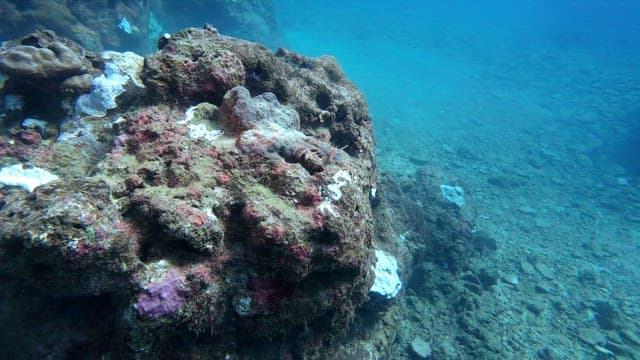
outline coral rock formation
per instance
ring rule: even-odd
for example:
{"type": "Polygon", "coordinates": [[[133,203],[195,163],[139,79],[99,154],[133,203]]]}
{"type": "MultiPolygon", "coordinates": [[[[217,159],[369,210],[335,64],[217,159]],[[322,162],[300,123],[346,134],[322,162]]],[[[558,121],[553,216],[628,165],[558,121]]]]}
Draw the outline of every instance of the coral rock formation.
{"type": "MultiPolygon", "coordinates": [[[[21,301],[17,289],[28,288],[35,297],[55,294],[55,306],[71,306],[96,296],[104,299],[98,312],[110,318],[92,331],[118,335],[107,344],[91,339],[61,342],[55,352],[70,354],[79,347],[93,349],[99,355],[189,358],[191,353],[246,358],[326,358],[325,345],[341,337],[372,285],[373,222],[369,196],[376,177],[370,121],[364,97],[344,76],[333,58],[309,59],[283,50],[275,54],[260,45],[222,36],[214,28],[182,30],[165,41],[159,52],[146,57],[141,78],[145,85],[137,99],[121,102],[104,117],[73,114],[63,130],[76,134],[72,141],[63,136],[56,142],[22,142],[17,149],[9,132],[0,138],[1,163],[20,160],[52,170],[62,179],[36,188],[31,196],[11,187],[1,189],[0,256],[3,274],[12,274],[7,286],[15,302],[21,301]],[[63,155],[71,150],[94,159],[71,161],[63,155]],[[36,275],[47,268],[47,277],[36,275]]],[[[8,71],[9,81],[19,81],[32,75],[8,71]]]]}

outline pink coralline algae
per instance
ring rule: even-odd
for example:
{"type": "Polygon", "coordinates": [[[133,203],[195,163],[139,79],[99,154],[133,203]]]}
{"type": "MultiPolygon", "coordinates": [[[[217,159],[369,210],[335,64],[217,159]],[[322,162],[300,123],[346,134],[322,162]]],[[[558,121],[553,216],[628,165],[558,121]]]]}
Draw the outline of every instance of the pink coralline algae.
{"type": "Polygon", "coordinates": [[[138,313],[154,318],[157,318],[175,313],[185,302],[185,298],[181,287],[184,283],[184,279],[177,270],[171,268],[162,280],[150,283],[138,297],[135,307],[138,313]]]}

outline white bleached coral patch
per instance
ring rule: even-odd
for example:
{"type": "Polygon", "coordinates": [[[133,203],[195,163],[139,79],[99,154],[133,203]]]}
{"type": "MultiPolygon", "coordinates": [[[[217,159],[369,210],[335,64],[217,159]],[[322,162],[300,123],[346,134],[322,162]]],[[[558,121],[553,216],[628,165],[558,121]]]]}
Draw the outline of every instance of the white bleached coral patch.
{"type": "Polygon", "coordinates": [[[203,124],[188,124],[187,126],[189,129],[189,137],[194,139],[198,139],[202,138],[210,142],[211,142],[225,133],[221,130],[210,130],[203,124]]]}
{"type": "Polygon", "coordinates": [[[373,268],[374,274],[375,275],[374,282],[369,292],[386,299],[391,299],[397,296],[402,287],[402,283],[398,275],[398,269],[397,260],[390,254],[382,250],[375,249],[376,262],[373,268]]]}
{"type": "Polygon", "coordinates": [[[332,176],[334,183],[328,185],[327,188],[329,192],[329,196],[332,200],[337,201],[341,199],[343,194],[342,193],[341,188],[352,181],[350,174],[346,170],[341,170],[332,176]]]}
{"type": "Polygon", "coordinates": [[[325,216],[331,216],[339,219],[340,215],[333,204],[334,201],[339,201],[343,195],[342,191],[342,187],[353,181],[351,176],[348,172],[344,170],[340,170],[333,175],[333,183],[327,185],[327,190],[328,194],[324,199],[318,206],[318,210],[325,216]]]}
{"type": "Polygon", "coordinates": [[[25,166],[25,164],[14,164],[0,169],[0,183],[6,186],[18,186],[23,188],[30,192],[32,192],[36,187],[58,179],[58,176],[55,175],[46,170],[36,167],[25,166]]]}
{"type": "Polygon", "coordinates": [[[117,107],[116,98],[125,92],[129,81],[136,87],[140,89],[145,87],[140,77],[143,68],[144,58],[134,53],[130,52],[121,53],[112,51],[106,51],[101,54],[102,58],[105,62],[105,68],[104,73],[92,79],[92,90],[90,93],[81,95],[76,102],[76,112],[80,115],[87,115],[97,117],[101,117],[106,115],[108,111],[117,107]]]}
{"type": "Polygon", "coordinates": [[[100,54],[103,60],[113,63],[118,69],[121,74],[128,76],[128,77],[136,87],[145,88],[145,86],[141,78],[144,65],[144,57],[129,51],[123,53],[114,51],[105,51],[100,54]]]}
{"type": "Polygon", "coordinates": [[[197,104],[199,105],[189,107],[186,111],[184,120],[177,122],[180,124],[186,124],[189,130],[189,137],[193,139],[204,139],[209,142],[213,141],[220,136],[224,135],[224,131],[219,129],[215,129],[211,130],[204,124],[200,123],[192,123],[195,117],[195,111],[203,104],[197,104]]]}
{"type": "Polygon", "coordinates": [[[459,207],[465,206],[464,191],[460,186],[453,186],[442,184],[440,186],[441,192],[443,196],[446,200],[455,204],[459,207]]]}

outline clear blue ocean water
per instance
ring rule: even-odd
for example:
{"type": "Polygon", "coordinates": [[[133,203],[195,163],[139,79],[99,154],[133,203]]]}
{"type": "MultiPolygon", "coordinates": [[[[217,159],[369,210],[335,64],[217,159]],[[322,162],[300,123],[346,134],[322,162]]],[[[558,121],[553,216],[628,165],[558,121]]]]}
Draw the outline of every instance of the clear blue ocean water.
{"type": "MultiPolygon", "coordinates": [[[[283,45],[308,56],[327,54],[335,56],[351,78],[367,95],[381,143],[406,140],[418,144],[438,132],[439,139],[459,143],[466,140],[454,135],[454,128],[481,136],[482,129],[472,129],[472,124],[505,132],[522,130],[543,131],[553,128],[574,138],[584,138],[584,126],[617,127],[614,141],[625,141],[625,126],[637,133],[638,111],[637,98],[640,52],[640,4],[628,1],[521,1],[515,2],[493,1],[478,3],[464,1],[440,2],[406,1],[399,3],[369,1],[335,2],[276,1],[277,17],[285,38],[283,45]],[[566,122],[580,123],[578,117],[586,113],[598,116],[598,121],[575,128],[557,128],[566,122]]],[[[634,175],[638,175],[638,165],[629,153],[610,154],[613,161],[619,161],[634,175]],[[623,159],[615,156],[630,156],[623,159]]],[[[488,134],[488,140],[496,134],[488,134]]]]}

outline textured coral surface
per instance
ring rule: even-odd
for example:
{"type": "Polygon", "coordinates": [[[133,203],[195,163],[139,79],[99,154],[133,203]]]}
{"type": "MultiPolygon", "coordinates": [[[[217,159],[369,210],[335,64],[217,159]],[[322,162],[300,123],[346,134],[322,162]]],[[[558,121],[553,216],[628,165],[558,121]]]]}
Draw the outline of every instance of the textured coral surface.
{"type": "MultiPolygon", "coordinates": [[[[83,117],[69,109],[64,119],[46,119],[47,125],[63,133],[60,137],[43,136],[36,130],[22,128],[19,120],[10,121],[0,140],[0,164],[27,162],[54,172],[62,179],[39,187],[31,193],[11,187],[0,188],[0,273],[12,301],[20,302],[22,293],[61,309],[60,315],[77,308],[79,318],[99,317],[89,336],[81,325],[57,335],[61,338],[38,348],[30,337],[10,339],[36,358],[51,353],[62,359],[83,349],[91,356],[181,358],[198,356],[254,358],[327,357],[323,346],[341,338],[372,284],[373,222],[369,196],[376,180],[370,120],[363,95],[347,80],[332,57],[312,59],[282,50],[274,54],[261,45],[223,36],[212,28],[182,30],[163,42],[159,51],[146,57],[140,76],[146,87],[131,96],[131,85],[105,117],[83,117]],[[29,142],[25,130],[42,137],[29,142]]],[[[30,116],[30,92],[11,86],[4,90],[27,99],[20,113],[30,116]]],[[[23,71],[8,72],[10,83],[18,84],[33,75],[23,71]]],[[[39,326],[52,327],[69,317],[50,315],[39,326]]],[[[7,52],[21,50],[10,47],[0,54],[0,62],[16,57],[7,52]]],[[[67,92],[63,101],[72,104],[77,94],[67,92]]],[[[24,308],[23,317],[29,318],[35,314],[24,308]]],[[[60,80],[41,76],[46,83],[60,80]]],[[[25,322],[25,331],[35,324],[25,322]]],[[[103,57],[93,63],[110,61],[103,57]]]]}

